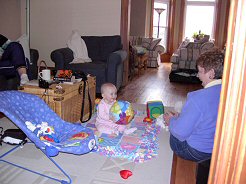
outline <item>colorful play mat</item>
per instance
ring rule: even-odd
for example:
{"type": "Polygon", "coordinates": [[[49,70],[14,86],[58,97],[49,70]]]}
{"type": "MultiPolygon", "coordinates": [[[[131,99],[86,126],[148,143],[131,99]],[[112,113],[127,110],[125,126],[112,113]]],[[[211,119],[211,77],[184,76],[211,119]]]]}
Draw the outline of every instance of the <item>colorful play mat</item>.
{"type": "Polygon", "coordinates": [[[128,135],[124,134],[119,134],[118,136],[114,136],[105,134],[100,135],[95,126],[96,116],[95,114],[90,121],[85,124],[85,126],[93,130],[98,139],[97,143],[98,147],[97,153],[110,157],[124,158],[138,163],[142,163],[153,158],[157,156],[159,147],[158,142],[158,137],[157,137],[160,132],[160,127],[155,122],[151,123],[143,122],[143,121],[146,116],[146,110],[135,110],[135,114],[134,118],[129,125],[131,127],[135,127],[138,129],[133,133],[128,135]]]}

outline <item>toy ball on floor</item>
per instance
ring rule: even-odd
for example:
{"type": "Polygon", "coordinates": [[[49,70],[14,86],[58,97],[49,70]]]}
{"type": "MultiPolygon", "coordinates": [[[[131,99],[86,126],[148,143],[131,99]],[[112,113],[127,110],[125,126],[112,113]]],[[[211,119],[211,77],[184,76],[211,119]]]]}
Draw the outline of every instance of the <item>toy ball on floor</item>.
{"type": "Polygon", "coordinates": [[[125,125],[129,123],[133,119],[134,115],[134,111],[132,107],[131,103],[130,103],[126,101],[116,101],[113,105],[110,110],[110,116],[114,121],[117,124],[125,125]]]}

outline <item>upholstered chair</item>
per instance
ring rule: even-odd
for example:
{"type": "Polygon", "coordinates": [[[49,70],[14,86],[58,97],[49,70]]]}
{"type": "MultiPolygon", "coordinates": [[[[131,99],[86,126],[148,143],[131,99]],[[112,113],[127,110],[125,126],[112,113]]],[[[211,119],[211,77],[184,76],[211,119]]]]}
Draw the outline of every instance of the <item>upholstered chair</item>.
{"type": "Polygon", "coordinates": [[[214,43],[209,41],[204,43],[202,42],[191,42],[187,40],[186,40],[182,42],[178,49],[174,52],[172,56],[171,55],[172,70],[185,69],[189,69],[196,70],[196,61],[200,55],[201,54],[210,49],[214,47],[214,43]]]}
{"type": "Polygon", "coordinates": [[[160,38],[146,38],[138,36],[130,36],[130,47],[132,47],[134,51],[133,53],[136,52],[141,52],[144,50],[145,50],[148,56],[147,65],[147,67],[151,67],[155,68],[158,67],[158,63],[160,60],[160,54],[164,53],[165,49],[162,45],[159,44],[161,40],[160,38]]]}

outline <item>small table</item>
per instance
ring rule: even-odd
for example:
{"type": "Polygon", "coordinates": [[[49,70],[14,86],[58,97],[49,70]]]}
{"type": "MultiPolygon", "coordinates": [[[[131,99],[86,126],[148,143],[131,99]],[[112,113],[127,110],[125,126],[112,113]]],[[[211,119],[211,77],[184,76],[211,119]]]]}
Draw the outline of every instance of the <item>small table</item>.
{"type": "MultiPolygon", "coordinates": [[[[59,84],[59,89],[56,84],[49,85],[49,89],[44,89],[37,86],[25,85],[20,90],[20,91],[36,95],[43,99],[49,106],[52,109],[64,120],[70,122],[77,122],[80,120],[81,114],[82,101],[83,91],[83,87],[84,83],[82,82],[78,82],[74,84],[59,84]]],[[[88,85],[86,85],[85,103],[84,110],[84,118],[86,119],[89,115],[88,88],[89,90],[90,96],[92,104],[92,108],[93,110],[95,105],[96,77],[92,76],[88,76],[88,85]]]]}
{"type": "Polygon", "coordinates": [[[137,56],[137,63],[138,73],[138,77],[140,75],[140,71],[143,69],[146,70],[147,68],[147,64],[148,54],[147,53],[143,53],[139,54],[139,53],[135,56],[137,56]]]}

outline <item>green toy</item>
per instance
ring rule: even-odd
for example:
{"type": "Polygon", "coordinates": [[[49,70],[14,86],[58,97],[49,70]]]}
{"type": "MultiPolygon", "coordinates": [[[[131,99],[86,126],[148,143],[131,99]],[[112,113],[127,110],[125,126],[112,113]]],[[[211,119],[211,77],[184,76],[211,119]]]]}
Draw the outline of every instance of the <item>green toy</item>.
{"type": "Polygon", "coordinates": [[[162,114],[164,114],[164,107],[162,101],[148,101],[147,104],[147,116],[152,119],[156,119],[158,117],[162,114]]]}

